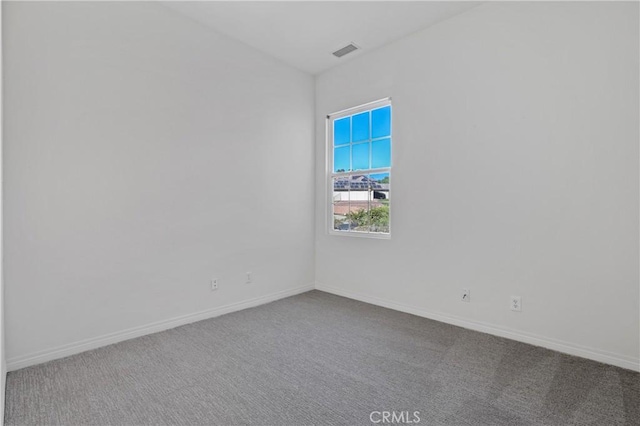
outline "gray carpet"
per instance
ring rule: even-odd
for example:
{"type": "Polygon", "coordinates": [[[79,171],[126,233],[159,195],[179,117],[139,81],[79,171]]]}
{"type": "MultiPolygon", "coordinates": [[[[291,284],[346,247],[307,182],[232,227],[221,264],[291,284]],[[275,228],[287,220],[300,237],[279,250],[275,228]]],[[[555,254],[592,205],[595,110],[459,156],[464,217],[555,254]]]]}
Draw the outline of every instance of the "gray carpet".
{"type": "MultiPolygon", "coordinates": [[[[415,424],[414,411],[418,411],[421,425],[640,425],[640,378],[638,373],[574,357],[316,291],[310,292],[266,305],[154,334],[10,373],[7,380],[5,424],[10,425],[174,425],[297,425],[370,424],[371,411],[392,411],[415,424]]],[[[373,420],[382,420],[382,414],[374,413],[373,420]]]]}

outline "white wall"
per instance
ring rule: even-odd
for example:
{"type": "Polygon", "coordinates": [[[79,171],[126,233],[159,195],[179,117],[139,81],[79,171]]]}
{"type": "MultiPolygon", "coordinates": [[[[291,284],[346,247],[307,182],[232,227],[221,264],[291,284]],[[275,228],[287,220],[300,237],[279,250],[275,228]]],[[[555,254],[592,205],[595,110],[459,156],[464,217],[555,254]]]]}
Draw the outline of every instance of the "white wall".
{"type": "MultiPolygon", "coordinates": [[[[3,236],[2,221],[3,209],[2,205],[3,201],[3,186],[2,182],[3,172],[3,163],[2,159],[3,147],[3,76],[2,55],[0,55],[0,425],[4,424],[4,409],[6,382],[6,375],[7,369],[5,353],[4,306],[3,252],[3,236]]],[[[3,45],[2,38],[3,31],[2,28],[2,11],[4,7],[4,3],[0,3],[0,53],[3,45]]]]}
{"type": "Polygon", "coordinates": [[[313,78],[154,3],[97,2],[4,3],[5,115],[5,256],[7,358],[14,368],[72,352],[77,342],[258,297],[288,294],[314,282],[313,78]],[[213,276],[221,279],[220,290],[211,293],[208,282],[213,276]],[[244,284],[245,271],[253,271],[254,283],[244,284]]]}
{"type": "Polygon", "coordinates": [[[639,348],[638,146],[639,130],[638,3],[488,3],[486,4],[319,75],[316,85],[316,276],[318,288],[631,368],[638,368],[639,348]],[[394,142],[392,183],[392,240],[381,240],[328,236],[326,230],[325,144],[324,121],[326,114],[388,96],[393,98],[394,142]],[[522,296],[522,313],[511,312],[508,307],[510,295],[522,296]],[[471,304],[458,301],[462,287],[471,288],[471,304]]]}

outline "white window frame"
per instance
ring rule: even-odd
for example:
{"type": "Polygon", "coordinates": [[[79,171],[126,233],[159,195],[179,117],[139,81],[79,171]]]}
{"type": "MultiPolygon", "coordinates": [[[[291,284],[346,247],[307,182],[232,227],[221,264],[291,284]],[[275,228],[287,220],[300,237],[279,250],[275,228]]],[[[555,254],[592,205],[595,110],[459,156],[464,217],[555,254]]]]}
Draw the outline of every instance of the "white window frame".
{"type": "Polygon", "coordinates": [[[389,173],[389,194],[392,194],[391,180],[391,173],[393,165],[393,148],[394,144],[393,131],[393,109],[390,97],[382,99],[378,100],[343,110],[327,115],[326,120],[326,151],[327,165],[326,169],[327,185],[327,194],[326,198],[327,210],[327,231],[329,235],[345,236],[350,237],[380,239],[390,239],[392,230],[392,211],[391,200],[389,206],[389,233],[346,231],[338,231],[334,229],[333,200],[333,181],[334,177],[381,173],[389,173]],[[335,173],[333,170],[333,155],[334,149],[333,142],[333,122],[343,117],[357,114],[362,112],[381,108],[389,105],[391,109],[390,137],[391,141],[391,163],[389,167],[335,173]]]}

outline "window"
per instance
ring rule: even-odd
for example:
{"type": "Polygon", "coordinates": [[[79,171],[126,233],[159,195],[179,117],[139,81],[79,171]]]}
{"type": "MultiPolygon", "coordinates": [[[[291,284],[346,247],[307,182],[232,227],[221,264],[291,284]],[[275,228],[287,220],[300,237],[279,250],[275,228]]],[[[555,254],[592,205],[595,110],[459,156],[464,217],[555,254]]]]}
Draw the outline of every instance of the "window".
{"type": "Polygon", "coordinates": [[[390,98],[333,114],[328,117],[328,145],[330,170],[328,183],[330,198],[329,203],[330,233],[337,234],[385,237],[390,237],[390,190],[392,131],[392,111],[390,98]]]}

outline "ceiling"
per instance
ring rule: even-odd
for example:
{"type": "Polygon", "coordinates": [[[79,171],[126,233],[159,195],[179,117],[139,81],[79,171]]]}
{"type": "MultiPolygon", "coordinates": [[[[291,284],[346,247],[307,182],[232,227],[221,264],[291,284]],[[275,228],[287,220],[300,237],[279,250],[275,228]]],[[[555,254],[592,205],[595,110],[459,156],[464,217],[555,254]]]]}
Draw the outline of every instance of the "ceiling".
{"type": "Polygon", "coordinates": [[[173,1],[163,3],[168,7],[213,29],[277,58],[294,67],[312,74],[317,74],[339,64],[469,9],[479,4],[478,2],[386,1],[344,1],[340,2],[306,1],[293,2],[289,1],[173,1]],[[362,48],[339,59],[331,54],[351,42],[362,48]]]}

